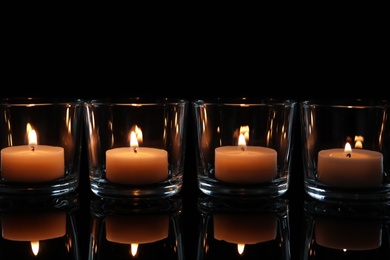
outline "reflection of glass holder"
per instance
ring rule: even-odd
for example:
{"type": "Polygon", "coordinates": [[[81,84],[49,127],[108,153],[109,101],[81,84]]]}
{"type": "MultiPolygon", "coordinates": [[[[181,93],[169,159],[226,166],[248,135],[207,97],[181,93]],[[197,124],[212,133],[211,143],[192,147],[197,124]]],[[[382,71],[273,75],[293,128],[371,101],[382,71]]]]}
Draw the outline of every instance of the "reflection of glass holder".
{"type": "Polygon", "coordinates": [[[138,259],[184,259],[183,246],[181,238],[181,228],[180,217],[182,210],[182,202],[179,197],[173,196],[169,198],[153,199],[128,199],[120,200],[103,198],[91,202],[92,229],[91,234],[89,259],[128,259],[134,257],[138,259]]]}
{"type": "Polygon", "coordinates": [[[303,254],[303,259],[338,259],[342,257],[346,259],[386,259],[390,259],[390,231],[389,227],[390,215],[390,204],[385,202],[381,203],[338,203],[334,202],[330,203],[322,202],[309,198],[304,201],[305,223],[304,229],[305,239],[303,254]]]}
{"type": "Polygon", "coordinates": [[[2,196],[0,198],[0,223],[2,235],[0,239],[0,259],[25,259],[29,258],[60,259],[79,259],[79,255],[75,217],[75,213],[79,206],[78,194],[72,192],[66,196],[46,197],[2,196]]]}
{"type": "Polygon", "coordinates": [[[248,200],[217,198],[212,198],[204,194],[198,201],[198,208],[201,213],[201,227],[198,243],[198,252],[197,259],[257,259],[260,257],[270,259],[290,259],[290,239],[288,215],[288,200],[280,198],[272,200],[248,200]]]}

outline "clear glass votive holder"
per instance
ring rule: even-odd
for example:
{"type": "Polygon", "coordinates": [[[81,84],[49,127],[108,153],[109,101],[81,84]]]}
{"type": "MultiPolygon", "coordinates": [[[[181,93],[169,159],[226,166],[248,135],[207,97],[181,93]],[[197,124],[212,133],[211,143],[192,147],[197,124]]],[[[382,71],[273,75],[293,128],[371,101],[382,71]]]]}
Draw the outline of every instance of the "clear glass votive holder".
{"type": "Polygon", "coordinates": [[[22,98],[5,98],[0,101],[1,118],[0,123],[0,148],[1,152],[0,193],[18,195],[62,195],[74,191],[78,186],[82,143],[83,117],[82,119],[83,101],[78,99],[22,98]]]}
{"type": "Polygon", "coordinates": [[[288,190],[293,142],[293,126],[297,102],[293,100],[264,99],[254,98],[221,98],[214,100],[196,100],[192,102],[196,133],[196,150],[198,187],[206,194],[215,196],[276,197],[280,196],[288,190]]]}
{"type": "Polygon", "coordinates": [[[355,99],[345,99],[343,100],[308,100],[300,102],[300,114],[304,179],[304,190],[311,196],[320,200],[355,201],[378,201],[390,199],[390,156],[389,145],[390,133],[389,102],[385,100],[355,99]]]}
{"type": "Polygon", "coordinates": [[[129,97],[125,98],[90,100],[85,102],[85,122],[89,167],[90,187],[93,193],[101,197],[114,198],[157,198],[171,196],[180,192],[183,182],[186,136],[186,125],[188,105],[188,101],[181,99],[174,99],[166,98],[162,99],[129,97]]]}

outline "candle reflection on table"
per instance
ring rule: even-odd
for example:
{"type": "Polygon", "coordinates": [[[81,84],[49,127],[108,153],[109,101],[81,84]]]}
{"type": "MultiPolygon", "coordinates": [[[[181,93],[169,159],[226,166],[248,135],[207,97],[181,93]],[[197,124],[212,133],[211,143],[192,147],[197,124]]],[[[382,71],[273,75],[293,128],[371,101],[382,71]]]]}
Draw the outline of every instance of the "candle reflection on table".
{"type": "Polygon", "coordinates": [[[183,247],[181,237],[180,219],[182,204],[180,197],[173,197],[151,200],[127,200],[99,199],[91,201],[91,211],[92,223],[90,237],[90,258],[97,259],[127,259],[131,258],[144,259],[180,259],[183,255],[183,247]]]}
{"type": "Polygon", "coordinates": [[[318,245],[330,248],[344,250],[372,250],[380,247],[382,242],[382,225],[380,221],[370,221],[347,219],[343,219],[321,218],[317,217],[315,221],[315,240],[318,245]]]}
{"type": "Polygon", "coordinates": [[[49,212],[47,213],[16,214],[10,214],[3,216],[1,224],[2,230],[2,238],[13,241],[19,241],[30,242],[32,250],[35,256],[39,254],[40,241],[62,237],[66,234],[66,212],[49,212]]]}
{"type": "Polygon", "coordinates": [[[168,236],[169,224],[169,215],[111,215],[106,217],[105,221],[106,227],[106,239],[111,242],[125,244],[129,244],[131,247],[131,251],[133,256],[137,254],[139,244],[152,243],[164,239],[168,236]]]}
{"type": "Polygon", "coordinates": [[[237,244],[238,251],[241,255],[246,245],[251,245],[276,239],[277,231],[277,217],[274,215],[236,214],[225,214],[217,213],[213,215],[214,233],[214,239],[221,240],[231,243],[237,244]]]}
{"type": "Polygon", "coordinates": [[[265,259],[290,259],[288,212],[288,205],[287,201],[282,199],[270,200],[246,200],[212,197],[204,195],[198,199],[198,208],[201,217],[200,228],[200,232],[198,242],[198,259],[253,259],[257,259],[260,255],[265,259]]]}
{"type": "Polygon", "coordinates": [[[38,213],[22,214],[9,214],[4,216],[2,220],[2,237],[10,240],[17,241],[34,241],[50,239],[60,237],[65,235],[66,231],[66,213],[59,211],[57,212],[38,213]]]}
{"type": "Polygon", "coordinates": [[[325,259],[389,259],[390,253],[389,236],[388,207],[387,203],[366,203],[362,202],[358,203],[345,203],[321,202],[312,198],[309,198],[304,201],[304,229],[305,239],[302,259],[312,260],[325,259]]]}
{"type": "Polygon", "coordinates": [[[0,241],[0,259],[79,259],[79,241],[77,236],[76,215],[79,209],[78,196],[75,192],[62,196],[47,197],[21,196],[9,196],[0,198],[0,228],[1,232],[0,241]]]}

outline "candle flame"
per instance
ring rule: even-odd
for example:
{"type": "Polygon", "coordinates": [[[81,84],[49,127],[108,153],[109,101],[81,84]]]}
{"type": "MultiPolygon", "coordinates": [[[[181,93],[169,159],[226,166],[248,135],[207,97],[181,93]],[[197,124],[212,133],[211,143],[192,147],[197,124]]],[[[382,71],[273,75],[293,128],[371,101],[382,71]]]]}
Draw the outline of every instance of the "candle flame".
{"type": "Polygon", "coordinates": [[[239,254],[241,255],[243,253],[245,246],[245,244],[237,244],[237,249],[239,254]]]}
{"type": "Polygon", "coordinates": [[[37,256],[39,251],[39,241],[31,241],[31,248],[34,255],[37,256]]]}
{"type": "Polygon", "coordinates": [[[347,142],[344,149],[344,154],[345,152],[346,156],[350,158],[352,154],[352,150],[351,146],[349,142],[347,142]]]}
{"type": "Polygon", "coordinates": [[[138,248],[138,244],[131,244],[131,252],[132,256],[135,256],[137,254],[138,248]]]}
{"type": "Polygon", "coordinates": [[[134,152],[136,153],[138,149],[139,145],[140,142],[141,144],[143,140],[143,136],[142,131],[136,124],[134,128],[134,129],[130,134],[130,147],[133,148],[134,152]]]}
{"type": "Polygon", "coordinates": [[[363,146],[362,142],[364,141],[364,137],[362,136],[355,136],[355,148],[363,148],[363,146]]]}
{"type": "Polygon", "coordinates": [[[245,151],[246,149],[246,144],[249,140],[249,126],[241,126],[239,132],[240,132],[238,141],[238,145],[242,151],[245,151]]]}
{"type": "Polygon", "coordinates": [[[35,130],[33,129],[31,129],[28,133],[28,139],[31,150],[34,151],[36,149],[37,141],[37,135],[35,130]]]}
{"type": "Polygon", "coordinates": [[[249,126],[241,126],[240,129],[240,134],[243,134],[245,138],[246,141],[249,141],[249,126]]]}
{"type": "Polygon", "coordinates": [[[140,128],[137,126],[135,126],[135,130],[134,131],[136,135],[138,141],[140,144],[143,140],[143,136],[141,128],[140,128]]]}
{"type": "Polygon", "coordinates": [[[242,151],[246,150],[246,143],[245,138],[243,134],[240,134],[239,138],[238,143],[239,146],[242,151]]]}
{"type": "Polygon", "coordinates": [[[28,133],[33,129],[30,123],[27,123],[26,128],[26,132],[28,133]]]}
{"type": "Polygon", "coordinates": [[[133,131],[131,131],[130,142],[130,147],[133,148],[134,152],[138,152],[137,151],[139,145],[138,144],[137,136],[136,138],[136,133],[133,131]]]}

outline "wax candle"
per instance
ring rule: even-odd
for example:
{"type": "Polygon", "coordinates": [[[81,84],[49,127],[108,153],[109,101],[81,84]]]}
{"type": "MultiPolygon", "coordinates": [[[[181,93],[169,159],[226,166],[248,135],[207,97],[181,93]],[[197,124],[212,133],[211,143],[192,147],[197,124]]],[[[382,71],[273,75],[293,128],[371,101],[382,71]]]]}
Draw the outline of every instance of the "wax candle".
{"type": "Polygon", "coordinates": [[[139,147],[137,138],[135,132],[131,131],[130,147],[124,147],[111,149],[106,151],[106,178],[111,181],[116,183],[138,185],[150,184],[160,182],[168,178],[168,156],[167,151],[160,149],[144,147],[139,147]]]}
{"type": "Polygon", "coordinates": [[[240,134],[239,142],[239,146],[222,146],[215,149],[215,178],[222,181],[234,183],[260,183],[270,181],[276,177],[277,173],[277,154],[276,150],[267,147],[251,146],[246,146],[246,142],[243,134],[240,134]]]}
{"type": "Polygon", "coordinates": [[[317,244],[328,248],[344,250],[372,250],[380,247],[382,243],[382,226],[380,221],[342,219],[316,218],[314,228],[314,237],[317,244]]]}
{"type": "Polygon", "coordinates": [[[213,216],[214,234],[214,238],[218,240],[223,240],[230,243],[241,244],[254,244],[274,240],[277,234],[277,217],[271,214],[267,215],[255,214],[238,214],[216,213],[213,216]]]}
{"type": "Polygon", "coordinates": [[[25,214],[5,214],[1,220],[2,228],[2,237],[9,240],[16,241],[36,241],[56,238],[64,236],[66,233],[66,213],[61,211],[56,212],[40,212],[25,214]]]}
{"type": "Polygon", "coordinates": [[[156,215],[109,215],[105,217],[106,237],[108,241],[124,244],[142,244],[155,242],[164,239],[168,237],[169,223],[169,216],[164,214],[156,215]]]}
{"type": "Polygon", "coordinates": [[[335,187],[354,188],[363,188],[376,187],[381,185],[383,176],[383,156],[380,152],[362,149],[352,149],[349,143],[347,143],[344,149],[334,148],[336,149],[321,150],[318,154],[318,163],[317,168],[318,180],[324,183],[335,187]]]}
{"type": "Polygon", "coordinates": [[[1,150],[1,171],[2,177],[8,181],[21,182],[42,182],[54,180],[64,176],[65,159],[64,156],[64,149],[61,147],[45,145],[37,145],[36,131],[32,130],[29,133],[29,145],[25,145],[6,147],[1,150]]]}

